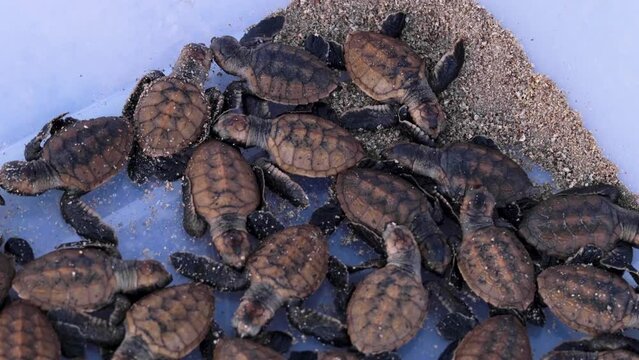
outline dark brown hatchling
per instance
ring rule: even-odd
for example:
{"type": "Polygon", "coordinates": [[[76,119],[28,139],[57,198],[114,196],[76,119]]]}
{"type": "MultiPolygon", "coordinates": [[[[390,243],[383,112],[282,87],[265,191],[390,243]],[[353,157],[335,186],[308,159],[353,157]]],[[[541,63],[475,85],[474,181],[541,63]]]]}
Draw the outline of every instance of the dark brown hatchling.
{"type": "Polygon", "coordinates": [[[212,360],[225,360],[229,359],[242,360],[283,360],[287,359],[283,355],[268,347],[248,339],[236,338],[222,338],[217,342],[212,360]]]}
{"type": "MultiPolygon", "coordinates": [[[[114,303],[119,304],[120,294],[149,291],[166,286],[171,280],[171,275],[166,271],[161,263],[155,260],[122,260],[108,255],[100,249],[92,248],[83,249],[62,249],[51,252],[26,264],[13,280],[13,289],[19,297],[45,310],[66,309],[84,313],[95,311],[114,303]]],[[[124,314],[114,311],[112,321],[117,322],[116,317],[124,314]]],[[[115,310],[123,311],[127,309],[123,308],[115,310]]]]}
{"type": "Polygon", "coordinates": [[[326,97],[338,87],[339,82],[338,75],[315,56],[300,48],[270,41],[282,27],[284,23],[284,16],[275,16],[263,20],[252,29],[239,41],[230,36],[214,37],[211,41],[211,49],[216,63],[226,72],[242,78],[242,85],[246,91],[266,100],[277,103],[294,105],[314,103],[321,99],[326,97]]]}
{"type": "Polygon", "coordinates": [[[223,100],[220,92],[214,88],[204,90],[203,85],[209,73],[212,57],[210,49],[203,44],[188,44],[183,48],[171,74],[166,76],[160,71],[151,72],[140,79],[124,107],[123,112],[124,116],[132,120],[135,128],[136,144],[128,170],[130,178],[138,183],[146,181],[149,177],[154,176],[164,180],[174,180],[182,176],[192,146],[198,144],[208,136],[210,123],[221,110],[223,100]]]}
{"type": "Polygon", "coordinates": [[[186,356],[199,346],[209,331],[214,313],[214,302],[213,289],[203,284],[191,283],[170,287],[151,293],[134,304],[127,313],[125,321],[126,333],[124,340],[113,356],[112,360],[145,359],[180,359],[186,356]]]}
{"type": "MultiPolygon", "coordinates": [[[[431,73],[427,71],[425,62],[418,54],[399,38],[404,27],[406,15],[402,13],[397,13],[388,16],[381,27],[381,33],[366,31],[349,32],[343,47],[343,61],[352,81],[365,93],[372,98],[388,105],[384,106],[371,106],[344,114],[342,121],[346,127],[348,123],[356,123],[358,128],[365,124],[369,128],[374,128],[379,125],[387,125],[397,121],[398,113],[397,105],[403,105],[412,122],[403,121],[420,141],[429,143],[436,139],[445,125],[446,117],[436,95],[446,89],[459,73],[464,61],[464,45],[462,39],[456,42],[453,50],[446,53],[439,61],[431,73]]],[[[314,41],[307,41],[307,48],[316,54],[324,54],[329,62],[331,57],[338,59],[332,61],[333,65],[340,62],[339,47],[314,35],[314,41]]]]}
{"type": "Polygon", "coordinates": [[[457,253],[457,261],[458,267],[465,281],[473,292],[485,301],[498,308],[524,311],[530,306],[534,299],[536,290],[535,283],[535,276],[533,263],[528,252],[512,230],[496,226],[493,218],[493,214],[496,203],[492,194],[482,187],[467,190],[460,212],[460,221],[462,228],[463,236],[461,245],[457,253]]]}
{"type": "Polygon", "coordinates": [[[419,251],[414,238],[408,229],[391,223],[387,225],[384,234],[388,257],[386,266],[370,274],[358,284],[348,304],[347,311],[347,329],[353,346],[359,351],[367,355],[384,353],[399,348],[410,341],[419,331],[422,327],[427,314],[428,295],[421,281],[421,268],[419,251]]]}
{"type": "Polygon", "coordinates": [[[65,191],[60,202],[61,210],[64,220],[75,229],[79,235],[93,241],[116,244],[117,240],[114,231],[100,220],[97,214],[81,201],[80,196],[97,188],[111,179],[127,164],[133,141],[133,129],[124,117],[103,117],[84,121],[80,121],[61,115],[48,123],[26,147],[25,152],[26,161],[11,161],[4,164],[0,170],[0,186],[9,192],[21,195],[37,195],[51,189],[61,189],[65,191]],[[44,146],[40,143],[46,139],[44,146]]]}
{"type": "Polygon", "coordinates": [[[326,276],[328,265],[328,250],[326,238],[318,227],[306,224],[286,228],[265,238],[259,248],[249,257],[245,270],[240,272],[208,258],[188,253],[175,253],[171,255],[171,262],[179,273],[195,280],[205,282],[220,290],[239,290],[248,288],[244,294],[232,320],[233,326],[241,337],[255,336],[271,320],[276,310],[291,301],[307,298],[318,289],[326,276]]]}
{"type": "Polygon", "coordinates": [[[25,360],[57,360],[61,358],[61,352],[60,343],[54,330],[44,313],[34,306],[24,301],[19,300],[13,302],[4,308],[0,314],[0,334],[3,340],[0,344],[0,359],[25,360]]]}
{"type": "Polygon", "coordinates": [[[513,359],[522,360],[532,359],[532,353],[530,344],[526,329],[522,324],[518,318],[512,315],[498,315],[490,318],[477,326],[466,335],[457,346],[452,357],[453,360],[509,360],[513,359]]]}
{"type": "Polygon", "coordinates": [[[466,190],[474,186],[484,186],[495,198],[498,208],[534,195],[533,186],[526,173],[519,165],[496,148],[476,143],[472,142],[453,143],[437,148],[411,143],[398,144],[384,151],[383,156],[388,159],[396,161],[402,166],[416,174],[431,178],[436,182],[438,191],[449,197],[454,203],[461,203],[463,197],[466,190]]]}
{"type": "Polygon", "coordinates": [[[387,224],[392,223],[408,226],[414,225],[427,231],[415,233],[424,267],[440,273],[444,272],[451,260],[451,252],[445,236],[438,227],[433,218],[434,210],[423,193],[403,178],[377,170],[367,169],[352,169],[338,175],[335,186],[336,197],[347,218],[354,224],[362,225],[381,236],[387,224]]]}
{"type": "Polygon", "coordinates": [[[542,360],[635,360],[639,359],[639,343],[636,339],[624,336],[619,333],[617,334],[606,334],[587,339],[564,342],[542,357],[542,360]]]}
{"type": "Polygon", "coordinates": [[[611,194],[593,192],[591,188],[578,188],[557,194],[540,203],[525,213],[519,228],[520,235],[530,244],[542,253],[562,259],[568,258],[584,247],[593,246],[605,252],[611,251],[620,240],[625,241],[634,246],[639,246],[639,213],[619,206],[615,204],[617,190],[609,186],[601,186],[597,187],[611,194]]]}
{"type": "Polygon", "coordinates": [[[332,176],[356,165],[365,155],[361,144],[348,132],[331,121],[309,114],[285,114],[273,119],[265,119],[249,115],[238,114],[232,111],[220,116],[214,126],[214,132],[218,134],[222,140],[234,142],[242,146],[257,146],[267,151],[275,165],[287,173],[310,177],[323,177],[332,176]]]}
{"type": "Polygon", "coordinates": [[[544,302],[556,317],[573,329],[592,335],[617,332],[627,328],[639,328],[639,315],[637,309],[638,300],[634,289],[622,278],[605,270],[591,266],[581,265],[562,265],[551,267],[540,273],[537,279],[539,292],[544,302]]]}

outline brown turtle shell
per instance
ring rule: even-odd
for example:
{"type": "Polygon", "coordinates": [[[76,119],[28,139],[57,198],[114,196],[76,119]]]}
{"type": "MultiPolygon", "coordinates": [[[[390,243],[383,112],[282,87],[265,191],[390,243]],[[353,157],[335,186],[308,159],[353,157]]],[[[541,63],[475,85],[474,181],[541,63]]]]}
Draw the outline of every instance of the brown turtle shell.
{"type": "Polygon", "coordinates": [[[115,176],[126,164],[133,144],[133,131],[127,120],[122,117],[103,117],[95,119],[75,122],[50,138],[43,147],[42,159],[46,161],[55,169],[63,188],[83,192],[91,191],[115,176]]]}
{"type": "Polygon", "coordinates": [[[607,271],[590,266],[582,265],[560,265],[544,270],[537,278],[540,295],[549,308],[563,323],[576,330],[593,335],[607,333],[614,333],[628,327],[636,327],[638,323],[636,313],[637,297],[632,288],[625,280],[607,271]]]}
{"type": "Polygon", "coordinates": [[[321,352],[317,353],[317,360],[359,360],[362,358],[358,354],[350,352],[342,351],[329,351],[327,352],[321,352]]]}
{"type": "Polygon", "coordinates": [[[273,161],[283,170],[292,174],[310,177],[323,177],[335,175],[357,164],[365,155],[361,144],[349,132],[332,122],[310,114],[285,114],[275,119],[270,127],[270,131],[266,137],[265,149],[269,152],[273,161]]]}
{"type": "Polygon", "coordinates": [[[614,204],[607,197],[596,195],[558,195],[550,198],[540,203],[525,214],[519,228],[519,232],[526,240],[530,244],[545,254],[561,258],[566,258],[572,255],[582,247],[591,244],[605,251],[613,250],[618,239],[622,239],[639,243],[639,234],[625,235],[622,220],[628,216],[629,210],[623,209],[614,204]]]}
{"type": "Polygon", "coordinates": [[[399,225],[408,225],[417,214],[424,213],[430,214],[433,209],[422,192],[402,178],[378,170],[362,169],[352,169],[338,175],[335,186],[336,196],[341,207],[350,221],[358,224],[362,224],[381,235],[388,223],[393,222],[399,225]]]}
{"type": "Polygon", "coordinates": [[[511,315],[502,315],[492,317],[480,324],[468,333],[461,341],[454,352],[453,360],[509,360],[513,359],[522,360],[532,359],[532,354],[529,339],[525,328],[515,316],[511,315]]]}
{"type": "Polygon", "coordinates": [[[187,284],[170,287],[154,292],[135,303],[128,312],[125,320],[126,336],[118,352],[126,349],[125,343],[132,343],[132,339],[141,340],[148,352],[157,358],[180,359],[186,356],[200,344],[208,333],[214,313],[214,298],[212,288],[202,284],[189,283],[187,284]]]}
{"type": "Polygon", "coordinates": [[[8,293],[11,288],[13,279],[15,274],[15,269],[13,261],[11,258],[4,254],[0,253],[0,303],[5,299],[8,293]]]}
{"type": "Polygon", "coordinates": [[[247,265],[252,287],[258,284],[270,286],[281,299],[306,298],[318,289],[324,279],[328,269],[328,249],[326,240],[320,229],[313,225],[306,224],[286,228],[264,239],[263,244],[250,258],[247,265]]]}
{"type": "Polygon", "coordinates": [[[408,45],[401,40],[378,33],[368,32],[355,32],[348,34],[344,47],[346,68],[355,84],[370,97],[379,101],[401,100],[405,98],[410,88],[426,80],[426,72],[424,62],[408,45]]]}
{"type": "Polygon", "coordinates": [[[0,314],[0,335],[2,339],[0,343],[0,359],[26,360],[57,360],[61,358],[61,352],[60,343],[56,333],[45,315],[37,308],[23,301],[18,300],[6,306],[0,314]]]}
{"type": "Polygon", "coordinates": [[[260,190],[251,168],[238,151],[231,146],[215,140],[211,140],[197,147],[188,164],[186,175],[189,179],[191,184],[191,191],[195,208],[198,214],[211,223],[217,218],[226,214],[236,214],[242,217],[246,217],[261,205],[260,190]]]}
{"type": "Polygon", "coordinates": [[[285,360],[285,357],[272,349],[247,339],[237,338],[223,338],[218,341],[215,347],[213,358],[213,360],[225,360],[229,359],[240,360],[285,360]]]}
{"type": "Polygon", "coordinates": [[[494,227],[485,227],[472,232],[464,232],[462,242],[457,256],[459,269],[464,279],[472,291],[485,301],[494,306],[501,308],[510,308],[524,311],[532,302],[536,293],[534,267],[531,258],[524,246],[510,230],[504,228],[494,227]]]}
{"type": "Polygon", "coordinates": [[[442,151],[442,157],[441,164],[447,176],[447,185],[451,197],[455,199],[461,198],[468,187],[480,185],[486,187],[494,196],[498,207],[502,206],[529,196],[532,189],[532,184],[524,170],[510,158],[498,150],[488,147],[471,143],[456,143],[446,146],[442,151]]]}
{"type": "Polygon", "coordinates": [[[153,81],[141,95],[133,116],[137,129],[137,140],[144,154],[153,157],[170,156],[180,152],[201,139],[205,131],[210,113],[209,104],[201,87],[176,76],[167,76],[153,81]]]}
{"type": "Polygon", "coordinates": [[[314,103],[327,96],[336,89],[339,83],[337,74],[329,68],[315,56],[300,48],[280,43],[265,43],[250,51],[249,65],[241,76],[246,80],[249,90],[260,98],[277,103],[294,105],[314,103]]]}
{"type": "Polygon", "coordinates": [[[419,331],[422,327],[427,314],[428,295],[422,284],[411,274],[395,265],[390,264],[367,276],[362,282],[358,284],[348,304],[347,311],[347,325],[349,337],[357,350],[367,355],[377,354],[394,350],[409,342],[419,331]]]}
{"type": "Polygon", "coordinates": [[[48,310],[60,308],[69,308],[79,311],[90,311],[97,310],[111,303],[115,294],[119,291],[115,267],[116,259],[109,257],[100,249],[66,249],[53,251],[25,265],[21,271],[15,277],[13,283],[13,289],[19,297],[30,302],[44,310],[48,310]]]}
{"type": "Polygon", "coordinates": [[[618,349],[616,350],[611,350],[599,352],[588,352],[575,350],[573,351],[553,351],[545,355],[541,360],[639,360],[639,355],[628,350],[618,349]]]}

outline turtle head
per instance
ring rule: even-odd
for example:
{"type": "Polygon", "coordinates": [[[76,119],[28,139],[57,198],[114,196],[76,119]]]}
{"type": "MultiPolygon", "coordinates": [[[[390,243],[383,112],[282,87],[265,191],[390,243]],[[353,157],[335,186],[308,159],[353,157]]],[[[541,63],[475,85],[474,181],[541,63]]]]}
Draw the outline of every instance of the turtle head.
{"type": "Polygon", "coordinates": [[[386,149],[381,154],[383,158],[396,161],[401,166],[417,174],[431,178],[439,185],[443,187],[447,186],[448,182],[446,174],[441,164],[441,152],[439,149],[413,143],[402,143],[386,149]]]}
{"type": "Polygon", "coordinates": [[[410,116],[412,120],[424,133],[429,138],[433,140],[437,138],[444,127],[446,119],[445,114],[437,99],[432,100],[426,99],[427,100],[415,101],[408,101],[407,105],[410,116]]]}
{"type": "Polygon", "coordinates": [[[210,49],[206,45],[199,43],[190,43],[183,47],[179,57],[173,69],[173,74],[202,86],[208,75],[212,60],[212,54],[210,49]]]}
{"type": "Polygon", "coordinates": [[[4,164],[0,169],[0,187],[10,193],[25,195],[36,195],[44,192],[50,189],[62,186],[59,178],[49,164],[43,160],[37,160],[33,161],[11,161],[4,164]]]}
{"type": "Polygon", "coordinates": [[[172,277],[160,262],[155,260],[136,260],[132,262],[135,274],[135,283],[129,290],[137,292],[146,292],[165,287],[167,285],[172,281],[172,277]]]}
{"type": "Polygon", "coordinates": [[[483,186],[474,186],[467,189],[464,196],[460,210],[460,220],[463,229],[470,227],[478,227],[489,226],[493,224],[493,214],[496,204],[494,196],[483,186]]]}
{"type": "Polygon", "coordinates": [[[220,255],[224,263],[237,268],[243,268],[245,264],[251,249],[252,236],[247,231],[235,229],[231,229],[213,237],[213,242],[216,249],[220,255]]]}
{"type": "Polygon", "coordinates": [[[230,111],[221,115],[213,126],[213,131],[219,136],[221,140],[230,141],[239,145],[244,146],[249,145],[249,132],[250,124],[248,116],[230,111]]]}
{"type": "Polygon", "coordinates": [[[212,38],[210,48],[216,63],[226,72],[238,76],[242,76],[246,69],[250,50],[243,46],[234,38],[230,36],[224,36],[222,37],[216,37],[212,38]]]}
{"type": "Polygon", "coordinates": [[[243,297],[232,319],[232,324],[240,337],[251,337],[257,335],[261,330],[272,318],[275,312],[282,304],[281,300],[269,285],[258,284],[250,287],[243,297]]]}
{"type": "Polygon", "coordinates": [[[383,238],[386,245],[386,250],[388,259],[388,263],[394,264],[411,270],[413,272],[419,273],[421,257],[414,237],[411,231],[405,226],[398,225],[392,222],[387,224],[383,233],[383,238]]]}

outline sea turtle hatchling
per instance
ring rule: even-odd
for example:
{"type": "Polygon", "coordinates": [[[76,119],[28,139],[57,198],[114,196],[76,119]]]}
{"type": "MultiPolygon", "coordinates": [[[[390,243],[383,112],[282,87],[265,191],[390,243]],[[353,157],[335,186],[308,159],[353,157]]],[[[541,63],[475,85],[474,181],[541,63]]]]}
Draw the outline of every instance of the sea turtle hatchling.
{"type": "MultiPolygon", "coordinates": [[[[362,355],[354,352],[344,351],[325,351],[321,352],[317,351],[303,351],[299,352],[292,352],[289,357],[289,360],[359,360],[364,359],[362,355]]],[[[393,358],[384,358],[384,360],[389,360],[393,358]]]]}
{"type": "Polygon", "coordinates": [[[61,347],[56,333],[46,317],[39,309],[25,301],[17,300],[5,307],[0,314],[0,335],[3,340],[0,344],[0,359],[26,360],[57,360],[61,358],[61,347]]]}
{"type": "Polygon", "coordinates": [[[171,275],[166,271],[161,263],[155,260],[122,260],[109,255],[101,249],[88,247],[81,249],[61,249],[53,251],[26,264],[13,280],[12,288],[19,297],[45,310],[67,309],[83,313],[93,312],[114,303],[115,308],[110,319],[113,324],[120,321],[129,302],[120,294],[147,292],[166,286],[171,280],[171,275]]]}
{"type": "Polygon", "coordinates": [[[190,235],[198,237],[203,236],[208,226],[212,242],[224,263],[237,268],[243,267],[251,249],[253,236],[247,230],[247,217],[251,216],[253,228],[260,227],[260,232],[264,231],[265,224],[260,216],[265,216],[269,213],[263,209],[257,210],[259,206],[265,207],[263,196],[264,179],[268,174],[267,183],[290,199],[295,198],[294,204],[308,205],[308,198],[302,189],[286,175],[282,173],[268,172],[269,166],[265,169],[259,168],[256,175],[237,149],[231,146],[215,140],[210,140],[197,147],[188,163],[183,182],[184,224],[185,229],[190,235]]]}
{"type": "Polygon", "coordinates": [[[617,332],[627,328],[639,328],[638,298],[633,288],[621,277],[602,269],[586,265],[578,264],[576,265],[560,265],[548,268],[541,272],[537,278],[539,292],[544,302],[556,317],[573,329],[592,335],[617,332]]]}
{"type": "Polygon", "coordinates": [[[118,244],[114,231],[100,220],[97,214],[81,201],[81,196],[97,188],[111,179],[126,165],[131,151],[134,137],[132,127],[124,117],[104,117],[83,121],[78,121],[64,114],[50,121],[25,148],[25,161],[11,161],[4,164],[0,170],[0,186],[9,192],[21,195],[37,195],[51,189],[63,189],[64,193],[60,201],[60,205],[63,218],[81,236],[90,240],[105,243],[118,244]]]}
{"type": "Polygon", "coordinates": [[[165,288],[152,293],[137,301],[127,312],[125,321],[126,335],[122,343],[113,356],[112,360],[145,359],[182,359],[198,347],[209,331],[214,314],[214,296],[211,288],[203,284],[189,283],[165,288]]]}
{"type": "Polygon", "coordinates": [[[564,342],[542,357],[542,360],[635,360],[639,359],[639,342],[635,339],[618,334],[604,334],[588,339],[564,342]]]}
{"type": "Polygon", "coordinates": [[[496,147],[479,144],[475,142],[480,137],[476,137],[473,141],[448,144],[440,148],[434,148],[412,143],[399,144],[383,151],[382,157],[392,160],[416,174],[431,178],[436,182],[438,191],[449,197],[455,203],[461,203],[466,190],[473,186],[484,186],[495,198],[497,207],[503,207],[533,195],[533,186],[526,173],[519,165],[500,151],[496,147]]]}
{"type": "Polygon", "coordinates": [[[212,59],[210,49],[204,45],[191,43],[184,46],[171,74],[165,76],[161,71],[153,71],[141,78],[124,106],[123,115],[132,120],[135,128],[136,140],[133,156],[128,168],[129,175],[134,182],[142,183],[152,175],[164,180],[174,180],[181,177],[192,146],[207,138],[210,123],[222,108],[223,98],[217,89],[211,88],[204,91],[203,85],[208,75],[212,59]]]}
{"type": "MultiPolygon", "coordinates": [[[[381,26],[381,33],[361,31],[352,32],[347,35],[343,48],[345,66],[353,82],[364,92],[373,99],[387,103],[404,105],[414,125],[402,120],[418,138],[425,142],[430,142],[436,138],[445,126],[445,114],[435,95],[446,89],[459,73],[464,61],[464,42],[458,39],[453,50],[448,52],[439,60],[431,74],[428,74],[424,60],[404,42],[399,39],[405,24],[405,14],[397,13],[388,16],[381,26]]],[[[389,105],[368,107],[345,113],[342,118],[342,126],[375,128],[380,125],[388,125],[396,122],[398,111],[389,105]]],[[[307,41],[307,49],[316,54],[330,57],[332,52],[325,50],[337,48],[316,36],[311,41],[307,41]]]]}
{"type": "Polygon", "coordinates": [[[532,353],[529,339],[525,328],[517,317],[510,315],[498,315],[490,318],[480,324],[468,333],[457,345],[453,345],[444,351],[444,353],[440,356],[439,360],[509,360],[513,359],[522,360],[532,360],[532,353]]]}
{"type": "Polygon", "coordinates": [[[394,223],[411,227],[419,247],[424,267],[442,274],[451,261],[451,252],[446,237],[438,227],[434,218],[439,220],[442,215],[437,213],[424,194],[405,179],[379,170],[358,168],[346,171],[338,175],[335,184],[335,194],[341,208],[350,222],[356,226],[361,225],[377,234],[377,244],[372,245],[382,253],[385,246],[381,240],[381,236],[387,224],[394,223]]]}
{"type": "Polygon", "coordinates": [[[222,338],[216,343],[213,358],[213,360],[224,360],[228,359],[245,360],[285,360],[286,358],[276,351],[266,346],[249,339],[237,338],[222,338]]]}
{"type": "Polygon", "coordinates": [[[241,337],[255,336],[272,318],[276,310],[288,302],[298,299],[304,299],[316,291],[326,276],[328,265],[328,251],[326,239],[318,227],[306,224],[286,228],[265,238],[259,248],[248,259],[245,271],[241,273],[233,269],[208,258],[182,252],[171,254],[171,262],[179,273],[197,281],[202,281],[220,290],[239,290],[248,288],[244,294],[232,320],[233,326],[241,337]]]}
{"type": "Polygon", "coordinates": [[[216,63],[225,71],[230,74],[239,76],[243,79],[242,86],[249,92],[263,99],[277,103],[294,105],[314,103],[321,99],[326,97],[338,87],[339,82],[338,75],[321,61],[313,55],[300,48],[270,41],[273,36],[281,29],[284,23],[284,16],[275,16],[264,19],[251,30],[239,41],[230,36],[214,37],[211,41],[211,49],[216,63]]]}
{"type": "Polygon", "coordinates": [[[536,292],[534,266],[529,254],[514,232],[507,228],[496,226],[493,215],[496,202],[494,196],[483,187],[470,189],[466,192],[460,212],[460,219],[463,235],[461,245],[457,252],[457,261],[458,267],[465,281],[473,292],[485,301],[498,308],[525,311],[533,302],[536,292]]]}
{"type": "Polygon", "coordinates": [[[285,114],[273,119],[265,119],[249,115],[240,114],[233,111],[229,111],[219,117],[214,126],[213,130],[223,141],[230,141],[242,146],[257,146],[267,151],[275,165],[287,173],[309,177],[325,177],[335,175],[357,164],[365,155],[361,144],[348,132],[331,121],[309,114],[285,114]]]}
{"type": "Polygon", "coordinates": [[[634,246],[639,246],[639,213],[619,206],[614,203],[617,196],[618,190],[611,186],[597,186],[597,187],[576,188],[555,195],[543,201],[525,213],[519,227],[519,234],[531,245],[544,254],[563,259],[570,257],[582,248],[591,245],[596,247],[605,252],[611,251],[617,244],[619,240],[627,241],[634,246]]]}

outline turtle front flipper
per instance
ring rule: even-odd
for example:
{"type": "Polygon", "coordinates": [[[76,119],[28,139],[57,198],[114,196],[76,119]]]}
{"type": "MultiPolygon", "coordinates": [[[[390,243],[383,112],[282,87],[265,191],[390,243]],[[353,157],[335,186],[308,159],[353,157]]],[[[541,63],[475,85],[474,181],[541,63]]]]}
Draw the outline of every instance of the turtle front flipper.
{"type": "Polygon", "coordinates": [[[453,341],[461,338],[473,328],[477,325],[478,321],[467,304],[460,299],[454,288],[447,283],[442,279],[427,282],[426,287],[429,293],[437,298],[442,305],[448,312],[444,317],[437,325],[437,331],[445,340],[453,341]]]}
{"type": "Polygon", "coordinates": [[[275,192],[294,205],[299,207],[306,208],[309,204],[309,199],[303,188],[288,175],[266,159],[260,158],[253,163],[260,171],[263,176],[266,185],[275,192]]]}
{"type": "Polygon", "coordinates": [[[458,75],[463,65],[465,57],[465,48],[463,39],[458,39],[455,44],[453,49],[444,54],[442,58],[438,61],[429,77],[429,83],[432,90],[437,94],[443,92],[458,75]]]}
{"type": "Polygon", "coordinates": [[[249,29],[239,41],[242,46],[252,47],[260,44],[264,42],[270,41],[274,38],[276,34],[280,32],[284,25],[285,21],[285,17],[282,15],[277,15],[273,16],[270,16],[262,20],[254,26],[249,29]]]}
{"type": "Polygon", "coordinates": [[[244,272],[240,272],[227,265],[217,262],[209,258],[185,252],[175,252],[170,257],[170,261],[178,273],[195,281],[206,283],[219,291],[238,291],[248,288],[249,282],[248,275],[244,272]]]}
{"type": "Polygon", "coordinates": [[[423,214],[416,215],[411,224],[411,230],[415,237],[421,253],[423,266],[439,274],[445,273],[444,272],[452,260],[452,253],[445,234],[441,231],[429,214],[423,214]]]}
{"type": "Polygon", "coordinates": [[[332,234],[335,230],[338,227],[345,217],[345,213],[344,212],[337,201],[331,200],[326,204],[319,208],[314,211],[309,221],[310,224],[318,226],[322,231],[325,235],[332,234]]]}
{"type": "Polygon", "coordinates": [[[393,14],[388,15],[381,25],[381,33],[387,36],[395,38],[399,38],[401,35],[406,24],[406,14],[402,12],[398,12],[393,14]]]}
{"type": "Polygon", "coordinates": [[[210,120],[207,126],[207,131],[203,132],[205,139],[210,137],[210,130],[213,124],[219,115],[225,110],[224,106],[225,102],[225,97],[216,87],[212,87],[205,90],[204,92],[210,106],[210,120]]]}
{"type": "Polygon", "coordinates": [[[4,246],[5,253],[13,256],[17,265],[24,265],[34,260],[34,253],[32,248],[30,244],[25,239],[13,237],[8,239],[4,246]]]}
{"type": "Polygon", "coordinates": [[[43,150],[42,142],[51,137],[68,126],[78,121],[79,120],[65,116],[69,113],[63,113],[45,124],[38,134],[26,144],[24,152],[25,160],[30,161],[36,160],[40,158],[43,150]]]}
{"type": "Polygon", "coordinates": [[[558,192],[553,196],[579,195],[598,195],[606,197],[610,199],[614,203],[616,203],[621,195],[620,190],[616,187],[612,185],[606,184],[597,184],[593,185],[580,187],[575,187],[558,192]]]}
{"type": "Polygon", "coordinates": [[[113,229],[102,221],[97,213],[86,205],[80,198],[81,194],[65,192],[60,201],[61,212],[63,218],[76,232],[80,236],[93,242],[115,245],[119,244],[117,238],[113,229]]]}
{"type": "Polygon", "coordinates": [[[155,80],[165,76],[161,71],[156,70],[150,72],[142,77],[137,83],[129,97],[126,102],[123,108],[123,116],[132,119],[138,102],[141,95],[151,82],[155,80]]]}
{"type": "Polygon", "coordinates": [[[352,130],[356,129],[373,130],[380,128],[388,128],[398,123],[399,119],[399,107],[392,105],[385,104],[383,105],[374,105],[362,107],[363,108],[349,110],[343,113],[339,120],[338,124],[343,128],[352,130]]]}
{"type": "Polygon", "coordinates": [[[191,183],[189,177],[184,177],[182,184],[182,199],[184,207],[183,224],[184,229],[190,236],[197,237],[201,237],[205,235],[208,225],[204,218],[197,214],[194,203],[191,188],[191,183]]]}
{"type": "Polygon", "coordinates": [[[288,304],[287,315],[289,323],[295,328],[306,335],[312,336],[325,343],[341,347],[350,345],[350,339],[345,326],[342,322],[335,318],[311,309],[303,308],[300,301],[296,301],[288,304]]]}
{"type": "Polygon", "coordinates": [[[129,161],[127,167],[127,173],[129,177],[134,183],[138,184],[142,184],[148,181],[149,177],[156,172],[155,163],[153,159],[143,154],[137,142],[133,147],[131,152],[129,161]]]}
{"type": "Polygon", "coordinates": [[[68,358],[81,358],[84,352],[84,345],[89,342],[104,348],[112,349],[118,346],[123,340],[125,334],[124,325],[113,326],[106,321],[100,318],[66,309],[50,310],[47,315],[60,339],[63,355],[68,358]]]}
{"type": "Polygon", "coordinates": [[[110,315],[108,321],[109,325],[114,326],[120,324],[125,319],[126,313],[132,305],[131,301],[123,294],[116,294],[114,299],[113,306],[113,310],[110,315]]]}
{"type": "Polygon", "coordinates": [[[334,41],[328,40],[316,34],[311,34],[306,37],[304,45],[304,49],[326,63],[329,67],[340,70],[346,70],[343,46],[334,41]]]}
{"type": "Polygon", "coordinates": [[[256,237],[256,239],[260,241],[275,233],[284,229],[284,226],[269,210],[262,208],[248,215],[247,220],[247,231],[256,237]]]}

